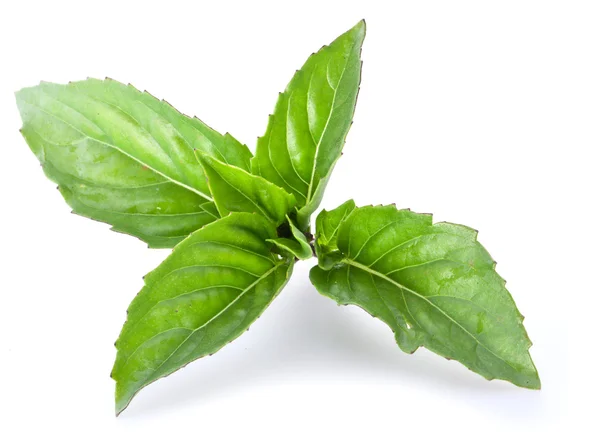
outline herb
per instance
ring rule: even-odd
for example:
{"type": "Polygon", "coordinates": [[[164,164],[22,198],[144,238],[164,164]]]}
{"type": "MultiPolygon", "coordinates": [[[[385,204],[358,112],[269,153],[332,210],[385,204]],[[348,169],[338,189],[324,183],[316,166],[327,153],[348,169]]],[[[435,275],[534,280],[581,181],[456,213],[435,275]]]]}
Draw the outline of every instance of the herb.
{"type": "Polygon", "coordinates": [[[310,230],[311,216],[319,206],[329,177],[341,152],[351,123],[360,84],[360,54],[366,26],[363,21],[311,56],[280,95],[264,136],[259,139],[255,156],[231,135],[218,133],[199,120],[182,115],[164,101],[113,80],[88,80],[61,85],[46,83],[16,93],[26,141],[75,213],[113,225],[112,229],[138,237],[153,248],[174,248],[168,258],[144,278],[144,286],[130,305],[126,322],[116,344],[117,356],[111,376],[116,380],[116,413],[122,412],[141,388],[197,359],[215,352],[244,332],[286,285],[296,261],[318,257],[318,265],[311,270],[310,279],[319,292],[341,304],[356,304],[391,327],[401,350],[412,354],[421,345],[447,358],[454,359],[487,378],[508,380],[518,386],[538,389],[541,383],[528,351],[531,344],[522,323],[523,319],[487,251],[477,241],[476,231],[460,225],[432,222],[432,216],[386,206],[357,207],[352,200],[317,216],[315,237],[310,230]]]}

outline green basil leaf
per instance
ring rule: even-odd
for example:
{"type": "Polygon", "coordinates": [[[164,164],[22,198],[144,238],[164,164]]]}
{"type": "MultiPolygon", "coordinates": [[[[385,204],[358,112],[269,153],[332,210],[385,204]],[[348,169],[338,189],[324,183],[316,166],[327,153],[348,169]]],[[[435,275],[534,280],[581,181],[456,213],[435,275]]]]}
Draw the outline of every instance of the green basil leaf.
{"type": "Polygon", "coordinates": [[[284,221],[287,213],[294,207],[295,197],[279,187],[271,183],[262,177],[253,175],[240,168],[222,163],[213,157],[198,155],[207,176],[210,190],[215,199],[215,203],[221,215],[225,216],[232,212],[245,212],[261,214],[277,226],[284,221]]]}
{"type": "Polygon", "coordinates": [[[276,235],[273,225],[259,214],[235,213],[202,227],[176,246],[170,256],[145,278],[145,285],[129,307],[127,320],[116,343],[118,353],[111,376],[116,380],[116,413],[121,413],[138,391],[150,383],[173,372],[192,361],[215,352],[242,334],[261,314],[284,286],[291,274],[293,261],[280,259],[276,254],[271,253],[265,240],[276,235]]]}
{"type": "Polygon", "coordinates": [[[346,136],[350,128],[359,88],[361,66],[360,53],[365,34],[365,24],[362,20],[353,28],[339,37],[332,43],[310,56],[302,68],[295,74],[284,93],[280,95],[264,136],[258,140],[256,155],[252,160],[253,172],[264,177],[295,195],[297,202],[300,229],[308,228],[311,213],[318,208],[327,182],[335,163],[340,156],[346,136]]]}
{"type": "Polygon", "coordinates": [[[463,226],[446,223],[432,224],[432,216],[386,206],[382,207],[364,207],[356,209],[340,224],[337,243],[341,256],[337,264],[329,271],[316,266],[311,270],[310,279],[320,292],[341,304],[355,304],[386,323],[393,329],[399,348],[410,353],[423,346],[447,358],[457,360],[488,379],[503,379],[522,387],[540,389],[540,379],[528,351],[531,344],[522,323],[523,319],[505,285],[505,281],[495,272],[495,262],[476,239],[476,231],[463,226]]]}
{"type": "Polygon", "coordinates": [[[330,269],[341,257],[337,245],[337,240],[339,229],[341,224],[356,207],[354,200],[349,200],[337,208],[331,211],[322,210],[317,217],[316,222],[316,232],[315,247],[320,267],[324,269],[330,269]]]}
{"type": "Polygon", "coordinates": [[[313,251],[304,233],[295,226],[289,217],[287,217],[288,225],[293,238],[283,238],[267,239],[267,242],[271,242],[290,255],[299,259],[300,260],[306,260],[313,257],[313,251]]]}
{"type": "Polygon", "coordinates": [[[15,94],[23,122],[22,132],[29,145],[40,161],[47,176],[59,185],[59,189],[75,213],[113,225],[114,230],[133,235],[147,242],[150,247],[171,247],[200,227],[215,220],[211,196],[203,172],[194,155],[194,149],[223,159],[229,163],[248,169],[251,155],[247,148],[228,135],[222,136],[197,119],[182,115],[167,103],[116,81],[90,79],[65,85],[43,83],[35,87],[23,89],[15,94]]]}

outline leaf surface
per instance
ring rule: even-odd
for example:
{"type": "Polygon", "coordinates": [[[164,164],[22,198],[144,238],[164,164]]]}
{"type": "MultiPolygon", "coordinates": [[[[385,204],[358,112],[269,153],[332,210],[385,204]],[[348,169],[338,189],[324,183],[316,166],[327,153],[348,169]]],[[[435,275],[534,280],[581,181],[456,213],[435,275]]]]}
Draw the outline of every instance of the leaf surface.
{"type": "Polygon", "coordinates": [[[296,197],[300,229],[307,229],[310,216],[319,206],[325,187],[334,165],[340,155],[352,121],[359,87],[361,66],[360,55],[361,47],[365,34],[365,24],[363,20],[354,27],[308,58],[304,65],[294,76],[284,92],[280,95],[264,136],[258,140],[256,155],[252,161],[253,172],[286,189],[296,197]]]}
{"type": "Polygon", "coordinates": [[[280,291],[291,275],[293,261],[280,258],[271,252],[266,239],[275,236],[275,228],[261,215],[245,213],[234,213],[199,229],[176,246],[170,256],[145,278],[145,286],[130,305],[126,322],[116,343],[117,357],[111,376],[116,380],[116,413],[120,413],[140,389],[152,382],[173,372],[192,361],[215,352],[247,330],[280,291]]]}
{"type": "Polygon", "coordinates": [[[386,206],[382,207],[364,207],[356,209],[340,224],[337,240],[341,258],[329,271],[316,266],[311,270],[310,279],[320,292],[341,304],[353,304],[361,307],[390,326],[394,332],[399,348],[411,354],[421,345],[445,357],[457,360],[488,379],[503,379],[525,388],[539,389],[540,385],[538,374],[528,351],[531,344],[522,323],[523,318],[506,288],[504,280],[494,270],[495,262],[476,239],[477,232],[464,226],[446,223],[432,224],[432,216],[386,206]]]}
{"type": "Polygon", "coordinates": [[[148,243],[150,247],[171,247],[200,227],[215,220],[214,209],[204,173],[194,154],[194,150],[205,152],[237,166],[248,169],[251,155],[247,148],[228,135],[220,135],[199,120],[182,115],[164,101],[113,80],[87,80],[63,85],[44,83],[15,93],[23,122],[22,133],[29,145],[40,161],[47,176],[59,185],[59,190],[75,213],[111,224],[115,230],[133,235],[148,243]]]}
{"type": "Polygon", "coordinates": [[[199,156],[208,179],[210,191],[214,197],[215,203],[221,215],[225,216],[232,212],[244,212],[261,214],[277,226],[284,221],[287,213],[294,207],[295,197],[262,177],[254,175],[240,168],[223,163],[209,156],[199,156]]]}

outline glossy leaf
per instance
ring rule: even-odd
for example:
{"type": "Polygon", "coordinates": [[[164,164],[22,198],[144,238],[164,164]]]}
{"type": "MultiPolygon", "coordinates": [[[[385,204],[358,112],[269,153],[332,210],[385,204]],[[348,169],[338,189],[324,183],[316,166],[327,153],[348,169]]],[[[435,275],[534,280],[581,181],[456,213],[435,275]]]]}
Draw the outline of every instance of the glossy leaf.
{"type": "Polygon", "coordinates": [[[245,212],[261,214],[277,226],[284,221],[287,213],[294,207],[295,199],[293,195],[263,178],[249,173],[239,168],[225,164],[209,156],[199,156],[207,176],[211,193],[214,197],[215,203],[221,215],[225,216],[232,212],[245,212]]]}
{"type": "Polygon", "coordinates": [[[256,155],[252,162],[253,171],[294,194],[299,209],[298,216],[301,230],[308,228],[310,215],[318,208],[327,182],[335,163],[341,154],[344,142],[352,122],[360,80],[361,63],[360,58],[361,47],[365,34],[365,24],[362,20],[353,28],[339,37],[332,43],[310,56],[304,65],[294,76],[284,92],[280,95],[264,136],[258,140],[256,155]]]}
{"type": "Polygon", "coordinates": [[[198,150],[217,157],[231,164],[248,169],[251,155],[247,148],[228,135],[222,136],[197,119],[182,115],[167,103],[116,81],[90,79],[65,85],[43,83],[35,87],[23,89],[15,94],[23,122],[22,133],[41,163],[47,176],[59,185],[59,189],[75,213],[111,224],[115,230],[133,235],[147,242],[150,247],[171,247],[200,227],[215,220],[212,200],[202,168],[198,163],[193,151],[198,150]]]}
{"type": "Polygon", "coordinates": [[[280,258],[271,252],[266,239],[275,236],[275,228],[261,215],[245,213],[234,213],[202,228],[177,245],[169,257],[145,278],[145,285],[129,307],[127,320],[116,344],[118,355],[111,375],[116,381],[116,412],[120,413],[140,389],[152,382],[173,372],[192,361],[215,352],[247,330],[279,292],[290,277],[293,261],[280,258]]]}
{"type": "Polygon", "coordinates": [[[272,243],[279,247],[283,251],[300,260],[306,260],[313,257],[313,251],[305,235],[297,228],[289,217],[287,217],[288,225],[291,234],[291,238],[285,237],[283,238],[267,239],[267,241],[272,243]]]}
{"type": "Polygon", "coordinates": [[[531,344],[522,323],[523,318],[517,309],[504,281],[495,271],[495,262],[476,239],[476,231],[463,226],[446,223],[432,224],[432,216],[386,206],[382,207],[363,207],[354,210],[340,225],[337,242],[341,258],[329,271],[316,266],[311,270],[310,279],[320,292],[341,304],[355,304],[386,323],[393,329],[399,348],[410,353],[423,346],[445,357],[458,360],[472,370],[489,379],[503,379],[523,387],[536,389],[540,387],[539,377],[528,351],[531,344]]]}

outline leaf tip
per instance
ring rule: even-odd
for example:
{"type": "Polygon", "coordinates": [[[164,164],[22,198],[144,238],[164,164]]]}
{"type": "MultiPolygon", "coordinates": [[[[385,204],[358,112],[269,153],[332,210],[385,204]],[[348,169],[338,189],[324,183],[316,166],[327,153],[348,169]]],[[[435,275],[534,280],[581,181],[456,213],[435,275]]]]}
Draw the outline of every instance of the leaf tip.
{"type": "Polygon", "coordinates": [[[541,380],[537,371],[534,367],[533,373],[529,374],[526,378],[519,383],[512,383],[518,386],[537,391],[541,390],[541,380]]]}
{"type": "Polygon", "coordinates": [[[115,405],[115,417],[119,417],[119,416],[123,411],[126,408],[124,407],[121,408],[117,405],[115,405]]]}
{"type": "Polygon", "coordinates": [[[366,20],[363,18],[349,31],[358,33],[361,37],[363,40],[366,33],[366,20]]]}

